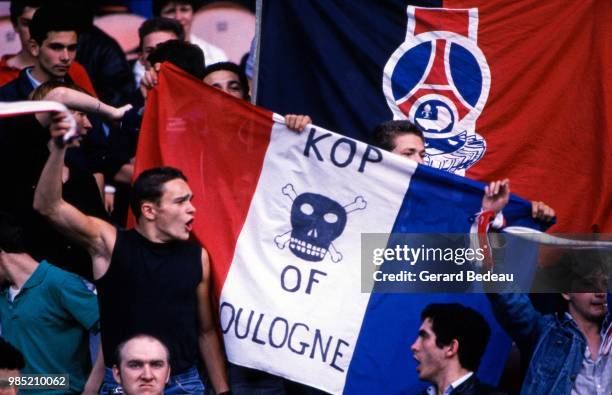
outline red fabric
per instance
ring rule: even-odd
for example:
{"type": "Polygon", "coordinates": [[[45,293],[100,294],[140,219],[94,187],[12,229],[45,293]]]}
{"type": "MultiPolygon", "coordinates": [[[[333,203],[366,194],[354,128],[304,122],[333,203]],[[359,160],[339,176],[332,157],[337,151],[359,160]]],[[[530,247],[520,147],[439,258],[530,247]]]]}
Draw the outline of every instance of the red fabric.
{"type": "Polygon", "coordinates": [[[483,159],[467,171],[468,177],[484,181],[510,177],[513,192],[526,198],[544,201],[557,211],[557,225],[550,229],[554,232],[612,232],[612,160],[611,105],[612,25],[610,21],[612,3],[608,1],[569,1],[513,2],[450,0],[444,2],[444,7],[455,8],[477,7],[479,16],[478,31],[478,46],[483,50],[491,70],[491,91],[483,112],[477,122],[476,131],[486,139],[487,149],[483,159]]]}
{"type": "MultiPolygon", "coordinates": [[[[445,30],[466,36],[468,36],[468,29],[469,25],[468,22],[469,14],[467,10],[444,10],[444,26],[445,30]]],[[[440,19],[440,10],[433,11],[425,9],[416,9],[415,12],[416,20],[415,31],[415,35],[424,32],[428,32],[432,30],[431,26],[438,26],[440,19]]]]}
{"type": "MultiPolygon", "coordinates": [[[[80,64],[78,62],[74,61],[69,69],[68,74],[75,84],[84,89],[93,96],[97,97],[95,90],[85,68],[80,64]]],[[[16,55],[4,55],[0,60],[0,86],[2,86],[16,78],[20,74],[20,69],[14,68],[7,65],[7,61],[16,55]]]]}
{"type": "Polygon", "coordinates": [[[194,205],[197,209],[193,232],[197,240],[206,248],[210,255],[214,287],[218,298],[231,263],[237,239],[243,227],[260,174],[273,123],[271,113],[242,100],[237,99],[205,84],[171,64],[163,64],[158,85],[148,95],[137,151],[135,166],[135,176],[149,168],[162,165],[176,167],[185,173],[194,194],[194,205]]]}

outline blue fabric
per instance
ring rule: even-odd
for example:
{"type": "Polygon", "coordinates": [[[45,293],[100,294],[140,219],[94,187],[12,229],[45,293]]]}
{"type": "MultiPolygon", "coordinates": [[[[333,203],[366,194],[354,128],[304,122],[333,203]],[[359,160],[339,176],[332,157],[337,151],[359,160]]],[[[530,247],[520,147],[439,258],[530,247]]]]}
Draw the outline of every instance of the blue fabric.
{"type": "Polygon", "coordinates": [[[280,114],[294,113],[310,115],[318,125],[363,141],[375,125],[393,118],[380,86],[383,68],[390,56],[405,39],[407,21],[406,8],[408,4],[442,7],[442,0],[407,1],[403,0],[355,0],[344,3],[332,1],[264,1],[263,6],[258,79],[257,104],[280,114]]]}
{"type": "MultiPolygon", "coordinates": [[[[420,314],[424,307],[431,303],[443,303],[456,302],[472,307],[481,313],[491,327],[491,338],[477,374],[480,380],[489,384],[496,384],[500,378],[510,347],[510,339],[495,319],[487,298],[481,293],[464,293],[445,294],[425,293],[417,294],[395,293],[372,293],[353,357],[350,365],[345,386],[345,394],[380,393],[419,393],[426,388],[427,384],[419,380],[416,373],[416,365],[410,347],[416,338],[421,321],[420,314]]],[[[483,193],[482,184],[424,166],[418,166],[400,209],[393,232],[416,233],[444,232],[449,233],[468,233],[475,213],[479,211],[483,193]]],[[[513,195],[503,212],[508,224],[527,226],[536,229],[540,227],[530,218],[530,203],[513,195]]],[[[509,258],[514,262],[524,262],[534,267],[536,252],[533,248],[516,248],[522,255],[509,258]]],[[[525,276],[531,278],[531,272],[525,276]]]]}
{"type": "Polygon", "coordinates": [[[522,354],[526,355],[531,358],[528,370],[523,383],[521,395],[570,394],[575,379],[580,371],[586,347],[586,340],[576,325],[574,321],[564,314],[555,315],[551,314],[544,315],[535,310],[526,294],[489,294],[495,316],[517,344],[522,354]]]}

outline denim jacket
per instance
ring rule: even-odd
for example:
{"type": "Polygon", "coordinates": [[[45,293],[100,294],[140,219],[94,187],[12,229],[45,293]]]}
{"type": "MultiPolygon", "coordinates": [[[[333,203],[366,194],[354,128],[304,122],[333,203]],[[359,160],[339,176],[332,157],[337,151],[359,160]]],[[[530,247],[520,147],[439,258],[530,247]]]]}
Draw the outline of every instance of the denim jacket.
{"type": "Polygon", "coordinates": [[[526,294],[487,294],[492,304],[494,313],[499,323],[514,340],[522,354],[530,356],[530,362],[521,391],[521,395],[527,395],[570,394],[575,380],[581,368],[583,357],[586,347],[586,340],[572,319],[565,315],[541,314],[534,307],[526,294]]]}

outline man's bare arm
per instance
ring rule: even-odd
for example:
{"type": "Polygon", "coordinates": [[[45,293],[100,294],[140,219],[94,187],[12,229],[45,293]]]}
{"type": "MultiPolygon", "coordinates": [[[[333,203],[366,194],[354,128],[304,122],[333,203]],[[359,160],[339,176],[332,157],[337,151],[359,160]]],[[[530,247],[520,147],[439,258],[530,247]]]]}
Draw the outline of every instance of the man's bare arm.
{"type": "MultiPolygon", "coordinates": [[[[108,121],[120,121],[125,113],[127,111],[133,107],[129,104],[118,108],[106,104],[94,97],[84,93],[65,87],[57,87],[48,92],[43,99],[59,102],[71,109],[81,111],[90,114],[96,114],[108,121]]],[[[51,122],[48,113],[39,113],[35,115],[43,126],[47,126],[51,122]]]]}
{"type": "Polygon", "coordinates": [[[199,318],[199,346],[202,358],[205,361],[206,367],[214,389],[216,393],[221,393],[229,390],[225,366],[225,361],[215,324],[214,323],[211,307],[210,290],[210,268],[208,255],[206,250],[202,249],[202,267],[203,275],[202,280],[197,289],[197,294],[199,318]]]}
{"type": "MultiPolygon", "coordinates": [[[[111,225],[103,220],[85,215],[76,208],[62,199],[62,170],[67,146],[60,147],[56,140],[49,142],[50,154],[37,185],[34,198],[34,209],[49,219],[52,224],[57,227],[69,237],[85,247],[92,256],[94,264],[93,270],[95,278],[100,278],[106,271],[110,261],[110,257],[116,238],[116,229],[111,225]]],[[[69,129],[70,124],[67,120],[70,114],[64,113],[54,115],[51,130],[53,139],[57,137],[61,138],[69,129]]],[[[74,142],[69,144],[79,144],[74,142]]]]}

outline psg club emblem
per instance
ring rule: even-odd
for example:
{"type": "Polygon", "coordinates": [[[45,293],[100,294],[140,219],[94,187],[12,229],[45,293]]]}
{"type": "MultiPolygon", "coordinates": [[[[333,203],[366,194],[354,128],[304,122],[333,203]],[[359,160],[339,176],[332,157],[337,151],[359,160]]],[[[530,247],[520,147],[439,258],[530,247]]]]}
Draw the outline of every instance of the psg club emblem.
{"type": "Polygon", "coordinates": [[[408,119],[422,130],[426,139],[427,165],[462,175],[484,155],[486,148],[485,140],[476,133],[476,122],[484,107],[488,97],[491,81],[490,71],[484,55],[477,45],[478,19],[478,9],[457,9],[425,8],[408,6],[408,24],[406,39],[391,56],[384,68],[383,89],[386,99],[395,119],[408,119]]]}

